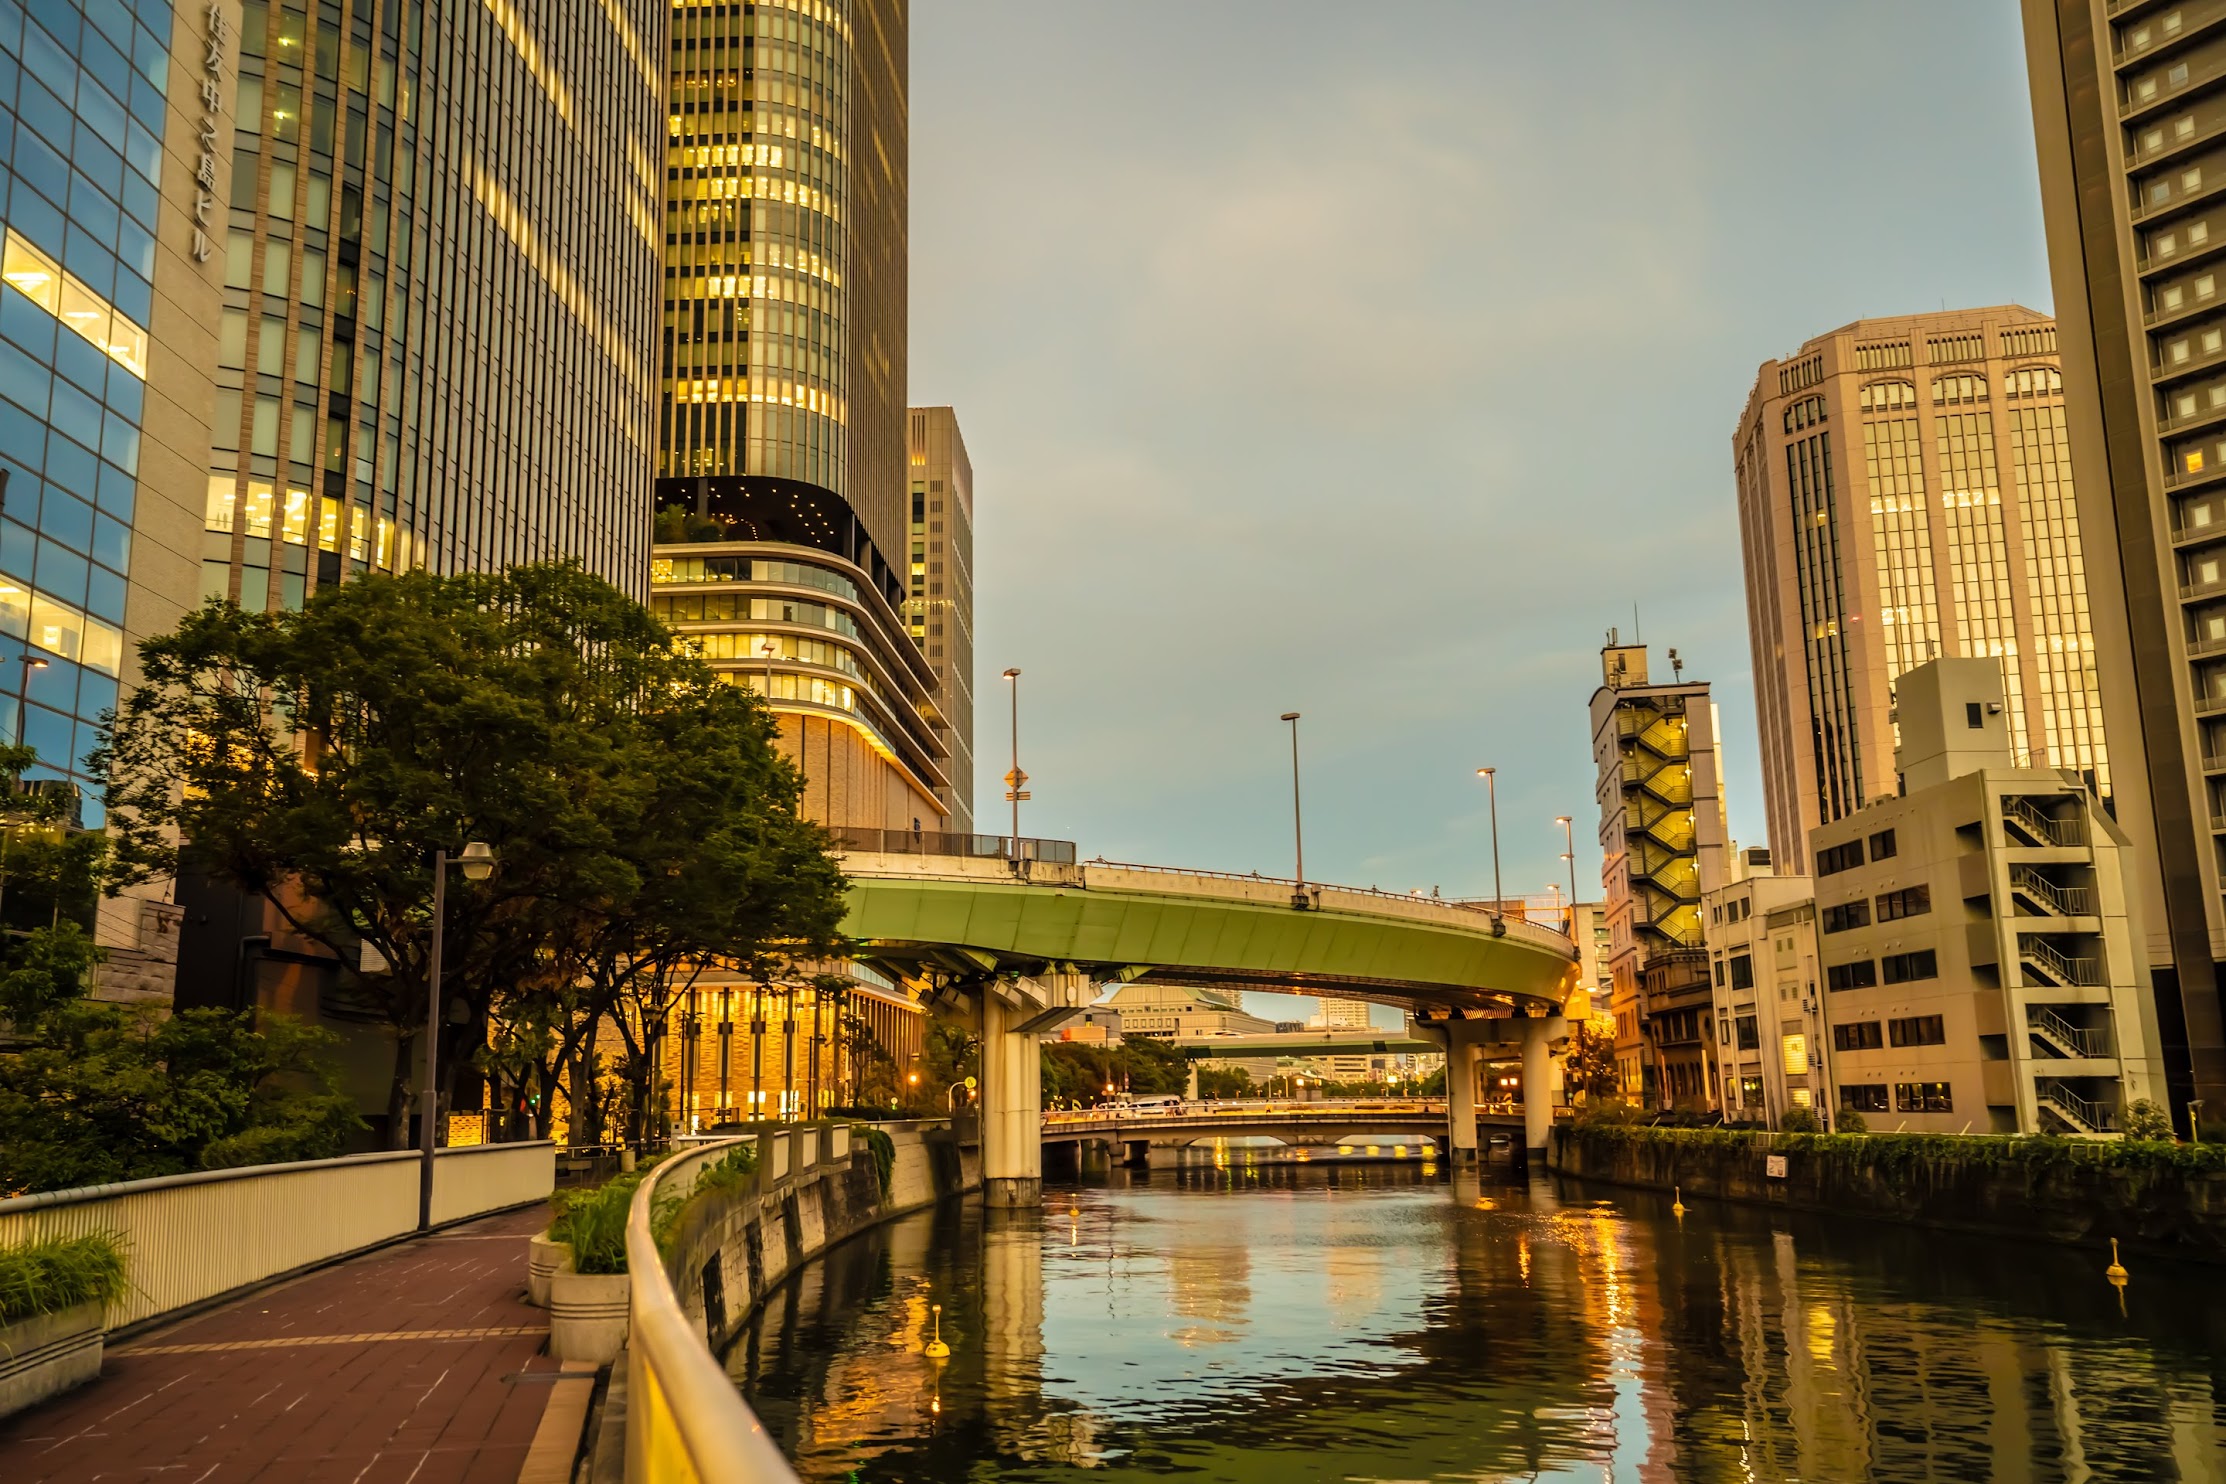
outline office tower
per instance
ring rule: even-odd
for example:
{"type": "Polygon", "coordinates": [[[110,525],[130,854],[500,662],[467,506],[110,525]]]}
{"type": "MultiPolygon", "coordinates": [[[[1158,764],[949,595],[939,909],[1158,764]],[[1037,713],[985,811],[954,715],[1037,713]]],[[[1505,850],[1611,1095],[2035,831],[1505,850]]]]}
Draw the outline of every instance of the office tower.
{"type": "MultiPolygon", "coordinates": [[[[137,642],[171,627],[198,599],[197,545],[216,321],[216,284],[197,259],[196,214],[206,118],[228,130],[233,43],[228,12],[161,0],[63,0],[33,7],[0,7],[0,382],[0,636],[0,719],[7,739],[37,750],[31,777],[75,794],[83,824],[98,827],[104,816],[83,767],[101,717],[136,676],[137,642]]],[[[100,903],[96,935],[109,952],[95,991],[113,998],[167,997],[178,914],[152,891],[100,903]]]]}
{"type": "Polygon", "coordinates": [[[1811,340],[1790,356],[1763,363],[1736,429],[1734,448],[1770,844],[1781,871],[1805,872],[1808,831],[1895,791],[1893,689],[1901,674],[1938,656],[1987,656],[2003,661],[2012,753],[2023,764],[2077,770],[2106,797],[2111,786],[2095,652],[2088,637],[2086,582],[2053,320],[2015,306],[1859,321],[1811,340]]]}
{"type": "Polygon", "coordinates": [[[966,834],[974,829],[973,532],[972,469],[953,410],[945,406],[910,410],[910,544],[905,618],[909,632],[937,674],[933,709],[950,754],[946,769],[950,783],[937,791],[948,809],[947,830],[966,834]]]}
{"type": "Polygon", "coordinates": [[[936,722],[937,674],[905,625],[908,506],[905,346],[907,5],[901,0],[783,0],[746,7],[681,4],[672,7],[655,558],[650,573],[659,613],[702,641],[714,664],[741,682],[769,689],[787,751],[807,777],[806,812],[829,826],[913,834],[946,828],[949,747],[936,722]]]}
{"type": "Polygon", "coordinates": [[[2226,570],[2226,300],[2218,294],[2226,224],[2214,187],[2226,174],[2217,143],[2226,109],[2226,34],[2208,8],[2137,0],[2024,0],[2023,9],[2050,266],[2063,340],[2063,367],[2104,713],[2122,761],[2113,778],[2114,811],[2128,833],[2175,1119],[2192,1097],[2226,1109],[2226,1041],[2219,963],[2226,930],[2226,570]]]}
{"type": "Polygon", "coordinates": [[[1727,881],[1728,830],[1720,786],[1715,713],[1706,682],[1649,683],[1645,645],[1623,644],[1612,629],[1602,653],[1603,682],[1589,702],[1601,813],[1602,874],[1610,939],[1611,1009],[1617,1022],[1617,1083],[1624,1096],[1651,1106],[1700,1105],[1713,1098],[1712,1009],[1701,910],[1702,895],[1727,881]]]}
{"type": "Polygon", "coordinates": [[[197,248],[221,289],[202,557],[204,590],[252,609],[294,607],[317,588],[365,571],[480,570],[567,556],[636,593],[646,564],[659,226],[664,11],[650,0],[427,6],[395,0],[349,0],[317,6],[249,0],[238,9],[237,78],[218,90],[231,114],[197,248]]]}
{"type": "Polygon", "coordinates": [[[1814,831],[1815,896],[1837,1109],[1919,1131],[2098,1136],[2118,1131],[2131,1101],[2163,1095],[2154,1006],[2138,949],[2137,914],[2129,895],[2127,837],[2090,792],[2055,769],[2016,765],[1999,660],[1945,658],[1910,671],[1900,690],[1902,791],[1814,831]]]}

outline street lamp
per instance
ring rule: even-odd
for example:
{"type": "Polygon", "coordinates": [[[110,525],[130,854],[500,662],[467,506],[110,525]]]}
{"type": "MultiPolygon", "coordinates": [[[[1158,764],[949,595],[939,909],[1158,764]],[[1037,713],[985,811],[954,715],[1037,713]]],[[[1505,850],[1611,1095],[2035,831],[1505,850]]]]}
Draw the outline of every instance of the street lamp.
{"type": "Polygon", "coordinates": [[[1017,701],[1018,681],[1022,672],[1017,668],[1007,668],[1001,675],[1011,686],[1011,731],[1012,765],[1006,777],[1007,788],[1006,799],[1012,803],[1012,859],[1017,862],[1021,857],[1020,814],[1020,803],[1031,796],[1025,788],[1028,778],[1020,769],[1018,754],[1017,701]]]}
{"type": "Polygon", "coordinates": [[[49,667],[49,661],[25,651],[20,657],[16,746],[24,746],[27,724],[27,695],[29,675],[32,670],[42,670],[49,667]]]}
{"type": "MultiPolygon", "coordinates": [[[[446,877],[451,863],[445,848],[435,850],[431,941],[429,950],[426,1042],[421,1100],[421,1157],[418,1230],[430,1230],[436,1148],[436,1083],[439,1033],[442,1007],[441,981],[446,877]]],[[[454,863],[469,881],[480,882],[490,878],[495,866],[495,854],[484,841],[469,842],[454,863]]]]}
{"type": "Polygon", "coordinates": [[[1294,833],[1297,883],[1292,900],[1293,907],[1304,911],[1308,906],[1303,858],[1303,834],[1301,809],[1298,723],[1302,714],[1294,711],[1281,714],[1280,719],[1290,724],[1292,749],[1294,818],[1294,833]]]}
{"type": "Polygon", "coordinates": [[[769,707],[772,695],[773,661],[778,651],[773,639],[768,635],[761,644],[760,651],[765,661],[764,697],[769,707]]]}
{"type": "Polygon", "coordinates": [[[1569,871],[1569,935],[1573,942],[1575,937],[1576,909],[1578,899],[1573,846],[1573,816],[1556,816],[1556,820],[1565,830],[1565,851],[1562,857],[1569,871]]]}
{"type": "Polygon", "coordinates": [[[1487,781],[1490,804],[1490,820],[1494,876],[1494,889],[1492,913],[1492,929],[1494,936],[1504,936],[1506,931],[1503,914],[1503,899],[1501,883],[1500,857],[1496,815],[1496,768],[1491,766],[1477,768],[1477,774],[1487,781]]]}

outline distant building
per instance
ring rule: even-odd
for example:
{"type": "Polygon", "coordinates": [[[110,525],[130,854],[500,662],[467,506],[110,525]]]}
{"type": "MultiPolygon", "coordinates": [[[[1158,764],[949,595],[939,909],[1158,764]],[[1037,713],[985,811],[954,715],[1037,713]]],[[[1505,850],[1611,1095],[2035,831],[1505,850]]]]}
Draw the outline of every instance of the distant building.
{"type": "Polygon", "coordinates": [[[2146,989],[2127,837],[2075,773],[2014,765],[1998,662],[1951,658],[1913,669],[1899,686],[1901,793],[1813,831],[1811,839],[1836,1108],[1861,1112],[1872,1126],[1930,1132],[2110,1134],[2130,1100],[2165,1096],[2153,1001],[2146,989]]]}
{"type": "Polygon", "coordinates": [[[1180,1035],[1250,1035],[1274,1032],[1276,1024],[1245,1012],[1234,995],[1184,986],[1142,982],[1121,986],[1105,1004],[1119,1015],[1122,1035],[1168,1039],[1180,1035]]]}
{"type": "Polygon", "coordinates": [[[1101,1007],[1085,1011],[1079,1018],[1067,1022],[1059,1031],[1059,1039],[1068,1042],[1099,1045],[1119,1045],[1122,1039],[1122,1017],[1119,1011],[1101,1007]]]}
{"type": "Polygon", "coordinates": [[[910,503],[905,626],[936,675],[929,718],[947,745],[946,782],[934,790],[947,808],[946,831],[970,834],[975,827],[974,799],[973,493],[971,464],[952,408],[926,407],[909,410],[910,503]]]}
{"type": "Polygon", "coordinates": [[[2002,661],[2012,764],[2074,769],[2110,793],[2100,682],[2089,624],[2083,527],[2075,496],[2055,321],[2013,305],[1859,321],[1811,339],[1787,357],[1762,363],[1733,440],[1770,844],[1783,870],[1805,872],[1807,832],[1894,792],[1893,687],[1903,673],[1938,656],[1993,657],[2002,661]]]}
{"type": "Polygon", "coordinates": [[[1617,1023],[1617,1078],[1622,1095],[1650,1106],[1704,1106],[1712,1101],[1712,1007],[1701,917],[1701,894],[1725,883],[1728,836],[1719,779],[1714,708],[1706,682],[1650,683],[1645,645],[1621,643],[1613,630],[1601,654],[1603,679],[1590,704],[1601,816],[1610,1006],[1617,1023]]]}
{"type": "Polygon", "coordinates": [[[1369,1029],[1372,1025],[1370,1004],[1364,1001],[1330,998],[1319,999],[1319,1012],[1309,1024],[1311,1028],[1330,1030],[1369,1029]]]}
{"type": "Polygon", "coordinates": [[[1704,894],[1722,1108],[1726,1117],[1776,1127],[1789,1107],[1810,1107],[1827,1114],[1831,1103],[1828,1088],[1812,880],[1801,875],[1775,875],[1768,850],[1749,850],[1734,856],[1741,879],[1704,894]]]}

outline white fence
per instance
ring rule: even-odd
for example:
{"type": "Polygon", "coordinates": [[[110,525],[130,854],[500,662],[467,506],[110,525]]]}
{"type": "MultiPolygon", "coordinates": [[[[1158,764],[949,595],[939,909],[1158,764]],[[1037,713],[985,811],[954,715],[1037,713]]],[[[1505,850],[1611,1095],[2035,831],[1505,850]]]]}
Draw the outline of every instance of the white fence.
{"type": "MultiPolygon", "coordinates": [[[[143,1322],[270,1278],[377,1245],[415,1230],[418,1204],[419,1155],[409,1152],[388,1152],[290,1164],[211,1171],[67,1191],[47,1192],[0,1201],[0,1246],[98,1232],[114,1233],[124,1243],[130,1290],[106,1316],[111,1330],[143,1322]]],[[[554,1145],[540,1142],[472,1146],[440,1151],[436,1166],[432,1217],[436,1225],[525,1204],[548,1196],[554,1183],[554,1145]]]]}

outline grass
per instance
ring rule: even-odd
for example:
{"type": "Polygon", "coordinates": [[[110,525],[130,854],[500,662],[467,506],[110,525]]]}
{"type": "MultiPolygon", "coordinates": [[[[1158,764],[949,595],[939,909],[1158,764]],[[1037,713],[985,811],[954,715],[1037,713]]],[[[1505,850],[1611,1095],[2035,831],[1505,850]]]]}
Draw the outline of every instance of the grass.
{"type": "Polygon", "coordinates": [[[111,1305],[126,1292],[127,1284],[122,1244],[114,1234],[103,1233],[64,1239],[54,1239],[17,1246],[0,1246],[0,1324],[58,1312],[89,1302],[111,1305]]]}

